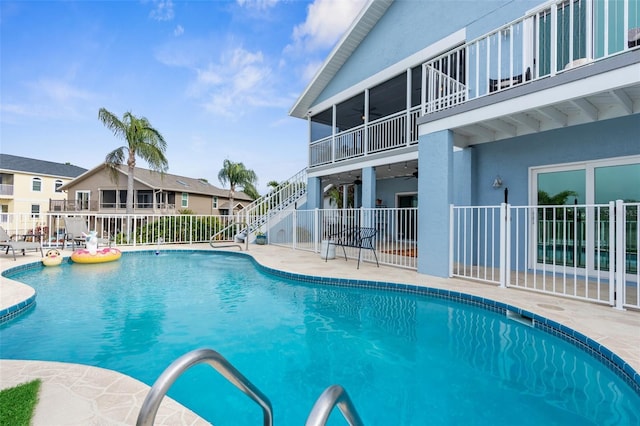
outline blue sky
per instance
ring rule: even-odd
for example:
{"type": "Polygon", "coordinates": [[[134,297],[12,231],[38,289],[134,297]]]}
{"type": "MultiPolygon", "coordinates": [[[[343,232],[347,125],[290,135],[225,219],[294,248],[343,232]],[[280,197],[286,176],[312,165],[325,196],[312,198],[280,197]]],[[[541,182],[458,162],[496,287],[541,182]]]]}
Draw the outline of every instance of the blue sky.
{"type": "MultiPolygon", "coordinates": [[[[3,153],[72,164],[90,169],[103,162],[106,154],[125,142],[115,137],[98,119],[98,110],[102,107],[121,117],[125,111],[145,117],[161,132],[168,144],[169,173],[210,180],[214,185],[222,186],[216,177],[224,159],[242,162],[259,175],[258,189],[264,194],[268,180],[285,180],[306,166],[308,151],[307,123],[288,116],[288,111],[329,53],[365,4],[365,0],[261,0],[195,1],[144,0],[140,1],[0,1],[0,148],[3,153]]],[[[147,167],[145,162],[138,159],[138,166],[147,167]]]]}

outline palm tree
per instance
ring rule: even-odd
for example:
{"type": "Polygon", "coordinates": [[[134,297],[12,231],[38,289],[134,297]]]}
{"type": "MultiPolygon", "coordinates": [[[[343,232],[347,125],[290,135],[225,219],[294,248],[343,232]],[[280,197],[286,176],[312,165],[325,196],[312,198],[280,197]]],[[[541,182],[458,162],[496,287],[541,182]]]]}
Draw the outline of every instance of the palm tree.
{"type": "Polygon", "coordinates": [[[126,209],[127,214],[133,214],[134,174],[136,163],[136,155],[147,162],[151,170],[163,173],[168,170],[168,162],[165,156],[166,143],[159,131],[152,127],[148,120],[144,117],[137,117],[130,112],[126,112],[121,119],[104,108],[100,108],[98,116],[105,126],[113,132],[115,136],[125,139],[128,144],[115,149],[107,154],[105,160],[107,166],[111,173],[113,180],[117,181],[120,164],[124,164],[126,150],[126,162],[128,170],[126,209]]]}
{"type": "Polygon", "coordinates": [[[267,183],[267,187],[270,187],[272,192],[276,190],[280,187],[280,183],[274,180],[272,180],[267,183]]]}
{"type": "Polygon", "coordinates": [[[243,192],[247,195],[253,200],[260,198],[260,195],[258,191],[253,184],[245,184],[243,188],[243,192]]]}
{"type": "Polygon", "coordinates": [[[251,192],[252,187],[255,191],[255,184],[257,181],[257,176],[253,170],[246,169],[243,163],[239,162],[233,162],[227,159],[225,159],[223,163],[223,168],[219,171],[218,176],[219,181],[225,186],[228,182],[230,188],[229,193],[229,216],[233,217],[233,204],[235,191],[237,186],[243,187],[247,191],[251,192]]]}

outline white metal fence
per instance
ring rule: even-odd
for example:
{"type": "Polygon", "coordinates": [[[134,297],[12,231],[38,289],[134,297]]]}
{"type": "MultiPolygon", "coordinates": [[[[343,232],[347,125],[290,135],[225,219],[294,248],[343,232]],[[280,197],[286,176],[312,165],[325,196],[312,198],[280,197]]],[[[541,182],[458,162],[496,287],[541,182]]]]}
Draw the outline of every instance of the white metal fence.
{"type": "MultiPolygon", "coordinates": [[[[417,208],[400,209],[388,208],[362,209],[317,210],[275,209],[269,214],[265,214],[260,227],[267,235],[268,243],[321,254],[322,241],[331,239],[331,235],[348,228],[367,227],[376,229],[374,244],[379,263],[413,269],[417,269],[417,208]]],[[[246,214],[231,219],[227,216],[189,215],[124,215],[85,214],[76,216],[84,217],[88,230],[96,230],[99,237],[110,240],[115,245],[143,245],[207,243],[220,231],[228,230],[220,239],[231,240],[241,227],[229,228],[230,221],[240,223],[251,218],[246,214]]],[[[42,241],[44,247],[61,247],[65,245],[65,215],[47,213],[33,217],[27,214],[5,214],[0,222],[10,235],[42,241]]],[[[375,262],[374,253],[370,250],[362,250],[362,262],[375,262]]],[[[346,248],[347,258],[358,259],[358,249],[346,248]]],[[[337,257],[343,255],[341,248],[337,253],[337,257]]]]}
{"type": "MultiPolygon", "coordinates": [[[[270,218],[269,229],[269,243],[317,253],[321,256],[326,256],[326,244],[322,242],[331,240],[333,235],[345,229],[364,227],[376,229],[376,235],[374,239],[375,254],[370,250],[362,250],[362,261],[375,263],[376,255],[380,264],[413,269],[417,269],[417,208],[383,208],[361,209],[335,209],[282,211],[270,218]]],[[[347,258],[358,259],[358,248],[345,247],[347,258]]],[[[342,247],[336,250],[336,258],[343,256],[342,247]]]]}
{"type": "MultiPolygon", "coordinates": [[[[75,214],[85,219],[87,226],[87,230],[95,230],[99,237],[110,240],[115,245],[153,245],[165,243],[194,243],[209,242],[211,236],[226,226],[229,220],[229,216],[189,215],[116,215],[94,214],[75,214]]],[[[44,247],[62,247],[65,243],[65,219],[67,215],[46,213],[34,216],[27,214],[13,214],[9,213],[2,216],[0,224],[10,235],[17,239],[34,239],[42,242],[44,247]]]]}
{"type": "Polygon", "coordinates": [[[619,200],[605,205],[540,206],[512,206],[508,205],[481,207],[451,207],[451,232],[450,275],[493,283],[500,285],[547,293],[612,305],[620,309],[627,307],[640,308],[640,293],[637,286],[640,282],[638,216],[640,212],[640,203],[625,203],[619,200]]]}

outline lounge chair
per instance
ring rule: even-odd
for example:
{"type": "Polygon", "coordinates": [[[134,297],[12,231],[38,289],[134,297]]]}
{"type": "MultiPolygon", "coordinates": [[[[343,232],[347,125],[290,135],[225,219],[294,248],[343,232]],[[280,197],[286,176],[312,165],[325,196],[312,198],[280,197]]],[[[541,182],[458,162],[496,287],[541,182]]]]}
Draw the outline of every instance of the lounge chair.
{"type": "Polygon", "coordinates": [[[11,248],[14,260],[16,260],[16,256],[15,251],[18,250],[24,255],[26,251],[32,249],[40,251],[42,257],[44,257],[42,246],[40,241],[27,241],[26,239],[20,240],[19,239],[15,240],[7,233],[5,229],[0,226],[0,247],[6,247],[5,254],[9,254],[8,253],[11,248]]]}
{"type": "MultiPolygon", "coordinates": [[[[63,250],[65,249],[67,242],[71,242],[73,250],[77,246],[86,245],[86,237],[89,233],[88,225],[84,218],[77,216],[64,218],[65,228],[65,234],[63,242],[63,250]]],[[[105,245],[110,245],[110,241],[108,239],[98,238],[98,245],[102,244],[105,245]]]]}

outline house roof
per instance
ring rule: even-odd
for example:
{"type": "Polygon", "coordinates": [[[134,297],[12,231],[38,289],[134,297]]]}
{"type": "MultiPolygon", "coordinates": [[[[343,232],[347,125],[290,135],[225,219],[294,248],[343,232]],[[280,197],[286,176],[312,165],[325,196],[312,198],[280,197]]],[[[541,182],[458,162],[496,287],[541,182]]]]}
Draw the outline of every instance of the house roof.
{"type": "Polygon", "coordinates": [[[360,44],[379,20],[385,13],[394,0],[371,0],[364,8],[346,33],[329,55],[319,70],[297,100],[289,112],[289,115],[294,117],[303,118],[307,116],[309,109],[317,98],[360,44]]]}
{"type": "MultiPolygon", "coordinates": [[[[169,191],[182,192],[222,197],[228,197],[228,190],[217,187],[200,179],[193,178],[166,173],[163,174],[147,169],[136,167],[134,171],[134,180],[152,189],[169,191]]],[[[87,178],[101,172],[105,174],[105,179],[112,183],[111,179],[106,169],[106,165],[104,163],[88,171],[67,184],[63,185],[60,189],[65,190],[72,186],[76,186],[78,183],[87,178]]],[[[245,200],[252,201],[252,198],[243,192],[237,191],[233,198],[237,200],[245,200]]],[[[127,174],[127,165],[120,165],[119,170],[122,175],[119,179],[126,184],[127,174]]]]}
{"type": "Polygon", "coordinates": [[[65,164],[41,160],[5,154],[0,154],[0,170],[7,171],[28,173],[38,175],[44,175],[57,177],[74,178],[87,171],[87,169],[69,164],[65,164]]]}

